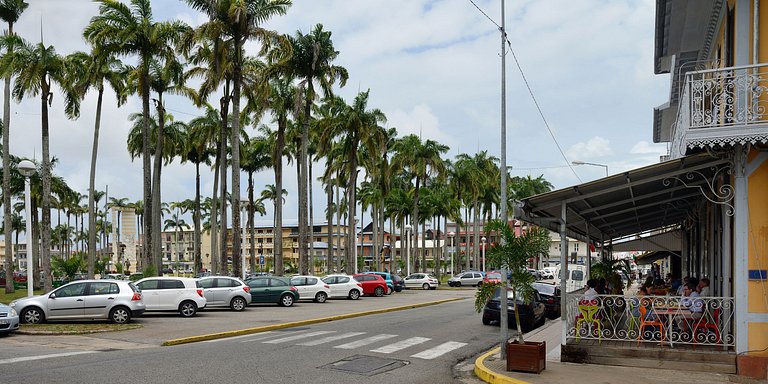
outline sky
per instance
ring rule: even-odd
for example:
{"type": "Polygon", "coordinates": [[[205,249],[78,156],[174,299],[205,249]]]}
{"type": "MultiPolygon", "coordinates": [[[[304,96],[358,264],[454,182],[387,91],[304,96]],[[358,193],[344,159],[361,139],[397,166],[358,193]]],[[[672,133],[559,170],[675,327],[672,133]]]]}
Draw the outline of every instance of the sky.
{"type": "MultiPolygon", "coordinates": [[[[606,176],[604,167],[584,165],[568,167],[568,162],[581,161],[607,165],[610,175],[654,163],[667,151],[665,144],[652,144],[652,108],[669,100],[669,76],[653,74],[655,0],[519,0],[506,2],[506,28],[511,48],[506,50],[507,162],[513,175],[543,176],[559,189],[606,176]],[[561,153],[546,126],[550,128],[565,156],[561,153]]],[[[283,34],[308,33],[318,22],[331,32],[334,46],[340,53],[336,62],[350,72],[347,85],[334,91],[350,103],[358,92],[370,90],[369,108],[380,108],[387,117],[386,127],[396,127],[400,135],[417,134],[449,146],[448,158],[485,150],[496,157],[500,156],[501,98],[501,39],[497,24],[502,24],[499,0],[474,0],[487,17],[468,0],[295,0],[286,15],[274,18],[264,26],[283,34]]],[[[96,181],[98,191],[108,189],[108,197],[125,197],[134,202],[142,198],[141,159],[132,160],[127,151],[128,115],[140,111],[140,100],[136,95],[118,109],[114,94],[105,94],[96,181]]],[[[98,10],[98,5],[90,0],[26,0],[31,4],[15,26],[15,31],[30,42],[44,41],[62,55],[89,50],[81,32],[98,10]]],[[[54,171],[78,192],[87,193],[96,100],[96,94],[87,95],[78,121],[65,118],[62,95],[55,93],[50,111],[51,154],[60,160],[54,171]]],[[[41,158],[40,97],[12,103],[10,147],[15,156],[41,158]]],[[[194,166],[176,160],[162,171],[163,202],[194,199],[194,166]]],[[[154,15],[157,20],[180,19],[195,27],[207,19],[179,0],[152,0],[154,15]]],[[[285,165],[284,181],[288,194],[283,216],[287,219],[297,218],[297,190],[294,164],[285,165]]],[[[187,100],[169,96],[166,107],[175,119],[186,121],[202,113],[187,100]]],[[[317,221],[322,217],[326,202],[319,182],[314,181],[314,211],[317,221]]],[[[275,181],[271,169],[256,175],[256,194],[275,181]]],[[[213,184],[213,171],[202,169],[203,194],[210,197],[213,184]]],[[[323,164],[314,164],[314,175],[321,175],[323,164]]],[[[247,198],[243,177],[241,198],[247,198]]],[[[267,219],[273,210],[267,203],[267,219]]],[[[249,44],[251,54],[257,47],[249,44]]]]}

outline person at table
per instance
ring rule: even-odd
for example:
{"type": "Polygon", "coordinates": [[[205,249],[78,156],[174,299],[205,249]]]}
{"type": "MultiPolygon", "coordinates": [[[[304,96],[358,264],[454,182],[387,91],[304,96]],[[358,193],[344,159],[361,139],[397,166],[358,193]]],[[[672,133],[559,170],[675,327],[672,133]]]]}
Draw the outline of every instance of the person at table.
{"type": "Polygon", "coordinates": [[[697,290],[700,297],[708,297],[711,295],[709,286],[711,281],[707,278],[702,278],[699,282],[698,287],[697,285],[697,290]]]}
{"type": "Polygon", "coordinates": [[[683,296],[684,296],[681,301],[681,305],[686,308],[691,312],[691,316],[695,319],[700,319],[703,315],[704,305],[704,301],[701,299],[699,299],[700,296],[697,290],[697,284],[690,282],[684,287],[683,296]]]}
{"type": "Polygon", "coordinates": [[[587,289],[584,293],[583,297],[582,298],[583,301],[596,301],[598,297],[598,293],[596,289],[598,285],[598,280],[596,279],[589,279],[587,282],[587,289]]]}
{"type": "Polygon", "coordinates": [[[684,296],[684,290],[687,285],[690,281],[690,276],[687,276],[683,278],[683,282],[678,288],[676,292],[677,296],[684,296]]]}

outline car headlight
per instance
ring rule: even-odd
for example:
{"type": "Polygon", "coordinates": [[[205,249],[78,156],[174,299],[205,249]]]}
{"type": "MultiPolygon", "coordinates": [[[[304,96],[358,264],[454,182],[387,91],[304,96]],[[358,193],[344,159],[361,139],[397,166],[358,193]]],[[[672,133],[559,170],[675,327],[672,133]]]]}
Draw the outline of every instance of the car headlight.
{"type": "Polygon", "coordinates": [[[17,301],[15,300],[13,301],[10,303],[9,302],[9,307],[13,308],[12,309],[16,307],[17,303],[17,301]]]}
{"type": "Polygon", "coordinates": [[[18,315],[15,309],[11,308],[10,315],[12,317],[16,317],[18,315]]]}

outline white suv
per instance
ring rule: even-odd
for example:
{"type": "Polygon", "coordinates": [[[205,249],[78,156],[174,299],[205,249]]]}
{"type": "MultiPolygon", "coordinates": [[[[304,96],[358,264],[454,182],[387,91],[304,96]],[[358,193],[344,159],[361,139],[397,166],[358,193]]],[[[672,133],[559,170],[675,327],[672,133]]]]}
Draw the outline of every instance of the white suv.
{"type": "Polygon", "coordinates": [[[177,311],[184,317],[191,317],[195,315],[198,310],[206,307],[207,301],[203,294],[203,290],[195,279],[191,278],[171,277],[150,277],[138,280],[135,284],[142,292],[147,311],[177,311]]]}

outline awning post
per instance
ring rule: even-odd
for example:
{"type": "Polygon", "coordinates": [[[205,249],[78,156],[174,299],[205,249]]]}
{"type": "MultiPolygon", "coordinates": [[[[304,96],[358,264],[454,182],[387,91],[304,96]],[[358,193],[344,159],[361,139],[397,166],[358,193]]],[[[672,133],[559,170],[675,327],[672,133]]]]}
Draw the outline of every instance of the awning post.
{"type": "Polygon", "coordinates": [[[561,309],[561,326],[562,330],[561,339],[561,345],[564,346],[566,345],[568,327],[567,314],[568,307],[567,305],[568,301],[567,282],[570,275],[568,267],[568,244],[566,234],[566,202],[562,200],[561,205],[560,234],[560,246],[561,250],[560,261],[561,268],[560,269],[561,309]]]}

